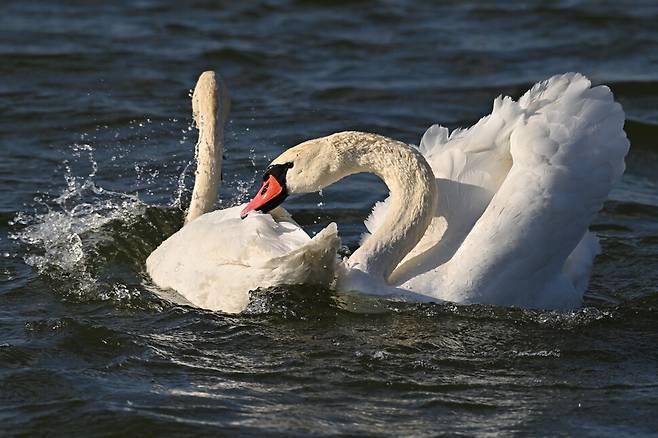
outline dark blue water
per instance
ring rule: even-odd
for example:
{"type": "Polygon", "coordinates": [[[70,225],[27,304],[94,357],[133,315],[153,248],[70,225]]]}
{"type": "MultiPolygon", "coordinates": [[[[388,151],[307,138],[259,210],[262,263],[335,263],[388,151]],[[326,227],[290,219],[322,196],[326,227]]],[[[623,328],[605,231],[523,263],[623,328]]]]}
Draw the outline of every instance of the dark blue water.
{"type": "MultiPolygon", "coordinates": [[[[219,2],[105,1],[3,1],[0,13],[0,434],[6,436],[236,435],[321,436],[549,435],[632,436],[658,434],[658,6],[653,2],[339,2],[305,1],[219,2]],[[191,129],[189,93],[200,71],[214,68],[224,77],[233,98],[220,207],[233,205],[247,198],[259,171],[282,150],[306,139],[348,129],[371,131],[416,144],[428,125],[467,126],[490,111],[493,98],[502,93],[517,97],[534,82],[573,69],[610,86],[628,114],[626,128],[632,143],[626,174],[592,226],[604,244],[582,309],[567,314],[481,306],[398,304],[304,288],[257,292],[246,316],[227,316],[172,304],[157,298],[143,268],[147,255],[181,225],[191,183],[195,131],[191,129]]],[[[297,220],[312,231],[337,220],[347,252],[356,246],[371,204],[387,195],[378,180],[358,175],[319,194],[298,198],[287,205],[297,220]]]]}

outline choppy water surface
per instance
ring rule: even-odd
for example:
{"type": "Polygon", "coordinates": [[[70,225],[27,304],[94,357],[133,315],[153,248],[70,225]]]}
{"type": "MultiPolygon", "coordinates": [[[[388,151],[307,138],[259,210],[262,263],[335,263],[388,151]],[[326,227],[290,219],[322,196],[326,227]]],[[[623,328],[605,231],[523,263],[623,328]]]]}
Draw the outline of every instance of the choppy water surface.
{"type": "MultiPolygon", "coordinates": [[[[144,2],[4,2],[0,8],[0,425],[1,435],[125,434],[328,435],[425,436],[440,434],[647,435],[658,433],[658,62],[658,7],[651,2],[536,2],[482,3],[266,1],[262,2],[144,2]],[[227,316],[172,304],[156,297],[143,269],[147,254],[182,224],[182,208],[188,200],[195,131],[191,130],[189,91],[202,69],[221,71],[233,97],[220,206],[231,206],[245,199],[262,167],[285,148],[303,140],[345,129],[370,130],[416,144],[427,127],[438,121],[450,127],[469,125],[490,110],[492,99],[500,93],[518,96],[532,83],[555,73],[575,70],[611,87],[628,114],[627,130],[632,142],[626,175],[593,225],[604,245],[583,308],[572,313],[538,312],[482,306],[397,304],[303,288],[258,292],[246,316],[227,316]]],[[[385,188],[373,178],[357,177],[317,195],[302,197],[288,204],[298,221],[313,231],[335,220],[348,247],[355,247],[371,204],[385,196],[385,188]]]]}

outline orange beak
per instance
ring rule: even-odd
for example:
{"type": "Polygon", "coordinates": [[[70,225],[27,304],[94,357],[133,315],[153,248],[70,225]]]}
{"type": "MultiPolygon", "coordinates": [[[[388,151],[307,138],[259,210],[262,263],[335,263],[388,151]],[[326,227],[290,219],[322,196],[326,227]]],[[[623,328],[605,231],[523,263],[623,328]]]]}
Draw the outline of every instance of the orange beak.
{"type": "Polygon", "coordinates": [[[275,177],[271,175],[269,175],[258,192],[241,212],[240,216],[243,220],[252,210],[258,210],[266,212],[274,208],[280,203],[279,199],[285,191],[283,187],[275,177]]]}

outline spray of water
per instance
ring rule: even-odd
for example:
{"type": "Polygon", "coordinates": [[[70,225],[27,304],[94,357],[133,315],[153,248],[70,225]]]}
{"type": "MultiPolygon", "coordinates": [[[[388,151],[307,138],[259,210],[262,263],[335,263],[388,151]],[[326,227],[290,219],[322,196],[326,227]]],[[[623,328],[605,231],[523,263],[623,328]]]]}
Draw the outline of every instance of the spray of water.
{"type": "MultiPolygon", "coordinates": [[[[19,212],[10,223],[17,231],[10,234],[11,238],[18,241],[26,246],[25,262],[35,268],[39,273],[62,278],[75,282],[77,295],[84,296],[98,290],[98,280],[92,271],[90,260],[96,253],[95,249],[110,237],[102,231],[105,225],[113,221],[131,222],[144,213],[146,207],[136,195],[122,193],[104,189],[94,182],[98,172],[98,163],[95,158],[93,146],[85,143],[72,145],[70,157],[63,162],[64,178],[66,185],[61,193],[55,197],[41,196],[35,198],[36,204],[31,212],[19,212]],[[83,175],[76,175],[73,169],[85,163],[87,170],[83,175]]],[[[113,289],[117,297],[130,295],[125,285],[114,284],[99,294],[95,292],[98,298],[110,298],[113,289]]]]}

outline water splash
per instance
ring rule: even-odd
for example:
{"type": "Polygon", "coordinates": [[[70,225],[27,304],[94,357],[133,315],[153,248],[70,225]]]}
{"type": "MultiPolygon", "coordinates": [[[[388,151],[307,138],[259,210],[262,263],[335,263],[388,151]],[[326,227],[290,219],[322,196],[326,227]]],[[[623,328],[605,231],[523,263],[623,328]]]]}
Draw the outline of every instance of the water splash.
{"type": "MultiPolygon", "coordinates": [[[[197,153],[164,161],[148,152],[153,142],[148,135],[157,135],[150,119],[129,121],[127,136],[106,126],[98,126],[94,132],[80,134],[78,142],[67,147],[57,171],[65,183],[34,198],[34,203],[16,214],[12,221],[10,237],[24,247],[23,260],[45,279],[62,295],[80,300],[113,300],[124,302],[144,294],[153,296],[144,271],[144,260],[153,249],[182,225],[182,215],[189,196],[197,153]],[[98,147],[109,141],[111,146],[98,147]],[[152,207],[154,199],[160,206],[152,207]]],[[[232,169],[221,190],[227,195],[221,205],[232,205],[249,196],[256,176],[246,182],[232,169]]],[[[182,127],[177,119],[168,119],[183,135],[178,143],[187,143],[193,124],[182,127]]],[[[254,168],[255,152],[252,148],[248,157],[254,168]]],[[[174,154],[181,152],[174,146],[174,154]]]]}
{"type": "MultiPolygon", "coordinates": [[[[184,165],[182,170],[177,180],[176,186],[173,197],[170,204],[173,207],[182,209],[186,203],[184,201],[185,196],[190,193],[188,187],[187,189],[186,180],[187,177],[190,173],[190,169],[192,166],[193,161],[189,161],[184,165]]],[[[195,148],[195,160],[196,160],[198,144],[195,148]]]]}
{"type": "Polygon", "coordinates": [[[112,238],[103,227],[116,220],[127,225],[145,213],[146,205],[135,195],[111,191],[98,186],[95,181],[98,170],[98,163],[94,156],[94,149],[89,143],[71,145],[71,157],[63,161],[65,188],[59,195],[49,198],[46,194],[35,198],[36,205],[33,212],[19,212],[9,224],[18,230],[9,234],[11,238],[25,245],[27,250],[24,259],[27,264],[33,267],[41,274],[75,283],[75,294],[82,296],[94,296],[99,299],[124,298],[134,295],[127,286],[120,284],[109,284],[100,287],[98,278],[94,271],[94,259],[98,254],[98,247],[112,238]],[[81,166],[88,168],[80,176],[75,169],[81,166]]]}

